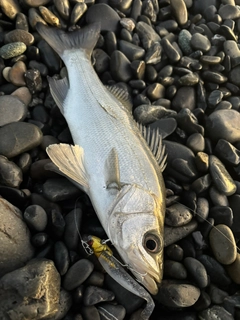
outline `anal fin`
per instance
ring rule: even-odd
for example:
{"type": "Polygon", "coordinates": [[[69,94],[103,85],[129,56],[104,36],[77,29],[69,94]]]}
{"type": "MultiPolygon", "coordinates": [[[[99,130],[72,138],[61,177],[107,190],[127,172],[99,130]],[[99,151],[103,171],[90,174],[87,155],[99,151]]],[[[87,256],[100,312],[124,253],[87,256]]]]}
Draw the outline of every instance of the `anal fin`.
{"type": "Polygon", "coordinates": [[[76,184],[84,191],[88,193],[89,189],[88,180],[88,175],[85,168],[84,163],[84,149],[77,145],[74,146],[66,144],[53,144],[48,147],[46,151],[49,157],[52,161],[57,167],[63,175],[70,179],[70,180],[76,184]]]}

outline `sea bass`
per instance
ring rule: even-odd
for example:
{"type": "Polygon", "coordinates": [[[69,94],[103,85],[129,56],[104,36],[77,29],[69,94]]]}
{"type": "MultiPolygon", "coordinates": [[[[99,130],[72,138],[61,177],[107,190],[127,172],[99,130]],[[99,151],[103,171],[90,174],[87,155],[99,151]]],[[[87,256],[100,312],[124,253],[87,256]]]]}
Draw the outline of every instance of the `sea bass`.
{"type": "Polygon", "coordinates": [[[50,145],[47,149],[47,153],[52,161],[62,173],[87,193],[102,225],[109,238],[123,260],[140,283],[144,285],[151,294],[156,294],[162,278],[163,266],[163,241],[165,206],[165,188],[162,174],[165,164],[165,156],[160,135],[156,132],[151,133],[148,129],[138,125],[131,115],[129,95],[115,86],[111,87],[104,86],[98,77],[91,63],[91,54],[100,34],[100,25],[96,23],[68,33],[59,29],[50,28],[41,24],[37,24],[37,30],[40,34],[59,55],[64,62],[68,72],[68,77],[60,80],[49,79],[51,93],[67,122],[75,145],[61,144],[50,145]]]}

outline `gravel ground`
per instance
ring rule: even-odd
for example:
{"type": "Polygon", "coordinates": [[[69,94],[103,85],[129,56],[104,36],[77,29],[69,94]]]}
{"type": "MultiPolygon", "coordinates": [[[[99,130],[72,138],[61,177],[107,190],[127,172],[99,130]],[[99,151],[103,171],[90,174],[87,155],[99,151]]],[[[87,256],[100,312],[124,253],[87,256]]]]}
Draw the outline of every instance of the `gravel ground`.
{"type": "Polygon", "coordinates": [[[107,0],[103,1],[85,0],[0,0],[0,232],[0,319],[7,320],[41,319],[56,320],[94,320],[121,319],[138,320],[144,304],[143,300],[126,291],[105,273],[95,257],[87,255],[81,246],[79,234],[92,234],[106,240],[104,231],[99,222],[87,196],[66,179],[46,169],[47,165],[51,163],[45,151],[47,146],[54,143],[72,143],[72,139],[66,122],[52,98],[49,89],[47,76],[66,77],[66,69],[58,56],[40,36],[35,29],[36,23],[40,22],[70,31],[96,21],[101,21],[101,35],[93,53],[94,68],[105,85],[115,84],[130,94],[133,102],[133,114],[136,120],[146,126],[159,129],[168,155],[166,168],[163,174],[167,190],[167,206],[165,224],[164,277],[158,293],[154,298],[156,306],[150,319],[170,320],[219,319],[225,320],[240,319],[240,255],[237,247],[240,237],[240,53],[238,38],[240,31],[240,0],[107,0]]]}

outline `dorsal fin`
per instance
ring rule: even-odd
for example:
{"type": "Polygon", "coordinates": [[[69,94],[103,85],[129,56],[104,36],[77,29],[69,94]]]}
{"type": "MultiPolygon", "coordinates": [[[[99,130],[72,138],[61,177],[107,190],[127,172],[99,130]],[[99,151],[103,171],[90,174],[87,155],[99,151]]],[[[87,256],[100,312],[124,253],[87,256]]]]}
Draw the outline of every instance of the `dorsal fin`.
{"type": "Polygon", "coordinates": [[[49,84],[51,93],[62,114],[64,115],[64,101],[66,97],[69,87],[68,80],[66,77],[62,79],[58,80],[57,80],[54,78],[48,77],[49,84]]]}
{"type": "Polygon", "coordinates": [[[153,129],[152,131],[150,127],[145,127],[145,126],[139,123],[138,124],[139,129],[150,148],[158,163],[160,167],[161,172],[163,172],[167,164],[166,163],[167,156],[165,152],[165,145],[163,145],[162,141],[162,137],[160,134],[158,129],[153,129]]]}
{"type": "Polygon", "coordinates": [[[124,106],[127,110],[131,112],[132,110],[132,102],[130,96],[127,91],[124,90],[120,88],[115,85],[109,86],[107,85],[105,86],[112,95],[124,106]]]}

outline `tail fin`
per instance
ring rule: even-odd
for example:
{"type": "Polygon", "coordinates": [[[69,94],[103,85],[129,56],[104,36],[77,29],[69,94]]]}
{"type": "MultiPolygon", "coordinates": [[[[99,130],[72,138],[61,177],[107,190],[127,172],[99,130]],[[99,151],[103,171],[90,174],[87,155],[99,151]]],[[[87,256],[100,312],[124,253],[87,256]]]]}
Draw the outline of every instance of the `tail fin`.
{"type": "Polygon", "coordinates": [[[93,49],[98,39],[100,31],[100,23],[94,23],[87,26],[81,29],[70,32],[66,32],[60,29],[56,28],[51,28],[44,25],[40,23],[37,23],[36,28],[39,33],[46,42],[58,53],[61,58],[65,50],[80,49],[84,49],[89,58],[90,57],[93,49]]]}

